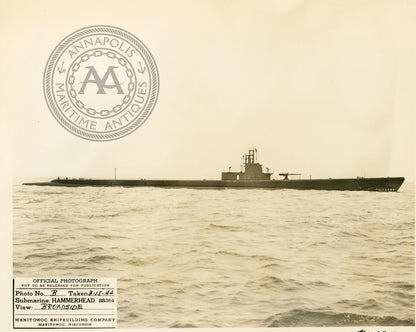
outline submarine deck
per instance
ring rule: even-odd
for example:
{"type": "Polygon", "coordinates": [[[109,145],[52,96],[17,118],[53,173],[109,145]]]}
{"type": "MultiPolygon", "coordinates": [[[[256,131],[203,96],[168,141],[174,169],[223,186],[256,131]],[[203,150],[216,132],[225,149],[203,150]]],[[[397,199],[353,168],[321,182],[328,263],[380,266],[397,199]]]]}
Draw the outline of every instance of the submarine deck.
{"type": "Polygon", "coordinates": [[[304,179],[282,180],[149,180],[145,179],[139,180],[119,180],[97,179],[56,179],[49,182],[25,183],[23,185],[52,186],[64,186],[69,187],[92,186],[100,186],[104,187],[109,186],[135,187],[142,186],[160,187],[183,188],[215,188],[219,189],[223,188],[282,189],[317,190],[381,191],[397,191],[405,180],[404,177],[384,177],[380,178],[356,178],[334,179],[304,179]]]}

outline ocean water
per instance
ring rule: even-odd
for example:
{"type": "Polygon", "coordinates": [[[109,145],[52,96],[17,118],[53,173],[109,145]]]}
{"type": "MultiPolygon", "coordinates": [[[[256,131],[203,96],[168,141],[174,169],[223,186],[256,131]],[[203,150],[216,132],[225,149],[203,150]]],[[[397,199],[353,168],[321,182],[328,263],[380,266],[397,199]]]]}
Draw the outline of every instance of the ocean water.
{"type": "Polygon", "coordinates": [[[160,327],[240,327],[414,325],[414,185],[406,182],[398,193],[364,192],[224,189],[220,190],[144,188],[44,187],[14,185],[13,210],[13,253],[14,277],[58,277],[81,276],[118,278],[118,324],[119,328],[160,327]]]}

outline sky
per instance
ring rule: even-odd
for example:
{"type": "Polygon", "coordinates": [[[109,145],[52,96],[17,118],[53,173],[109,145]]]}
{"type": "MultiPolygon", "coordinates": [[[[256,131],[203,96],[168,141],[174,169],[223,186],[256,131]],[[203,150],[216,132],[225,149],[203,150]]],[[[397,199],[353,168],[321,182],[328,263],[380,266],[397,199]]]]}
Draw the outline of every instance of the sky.
{"type": "Polygon", "coordinates": [[[14,176],[112,178],[116,167],[118,178],[216,179],[231,165],[235,171],[240,169],[241,157],[251,147],[257,147],[260,163],[276,172],[301,172],[305,178],[403,176],[414,181],[416,81],[416,3],[412,1],[389,0],[265,1],[66,1],[0,1],[0,100],[2,147],[1,163],[14,176]],[[50,53],[63,38],[79,28],[97,24],[113,25],[126,30],[138,37],[150,50],[158,67],[160,79],[159,97],[153,113],[139,129],[124,138],[109,142],[93,142],[79,138],[62,128],[49,111],[43,95],[43,72],[50,53]]]}

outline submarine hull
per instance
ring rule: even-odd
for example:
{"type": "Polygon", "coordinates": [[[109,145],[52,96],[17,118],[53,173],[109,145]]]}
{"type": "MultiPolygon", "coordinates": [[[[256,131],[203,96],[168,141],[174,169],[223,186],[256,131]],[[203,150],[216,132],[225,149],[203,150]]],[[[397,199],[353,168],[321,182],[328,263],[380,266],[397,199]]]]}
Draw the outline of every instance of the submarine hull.
{"type": "Polygon", "coordinates": [[[384,177],[382,178],[359,178],[337,179],[283,180],[119,180],[97,179],[56,179],[49,182],[25,183],[23,185],[54,186],[65,186],[69,187],[88,186],[111,186],[134,187],[159,187],[182,188],[248,188],[271,189],[287,189],[310,190],[329,190],[352,191],[397,191],[405,180],[403,177],[384,177]]]}

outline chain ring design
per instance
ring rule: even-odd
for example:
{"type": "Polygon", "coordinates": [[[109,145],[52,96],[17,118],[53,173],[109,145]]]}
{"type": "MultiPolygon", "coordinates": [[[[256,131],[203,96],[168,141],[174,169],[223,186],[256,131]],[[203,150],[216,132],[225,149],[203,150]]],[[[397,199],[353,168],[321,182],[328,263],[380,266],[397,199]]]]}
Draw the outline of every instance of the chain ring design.
{"type": "Polygon", "coordinates": [[[138,129],[148,118],[154,109],[159,94],[159,76],[156,64],[151,54],[147,48],[138,38],[126,31],[117,27],[101,25],[83,28],[74,32],[62,40],[56,47],[48,59],[44,74],[44,95],[51,113],[62,126],[73,134],[84,139],[95,141],[110,141],[126,136],[138,129]],[[128,91],[118,103],[100,108],[90,107],[78,98],[74,85],[75,80],[74,75],[86,61],[92,61],[96,58],[105,57],[111,60],[115,60],[121,65],[128,80],[127,87],[128,91]],[[82,54],[76,54],[76,59],[72,59],[71,48],[73,53],[84,45],[86,49],[82,54]],[[99,41],[98,45],[87,48],[94,40],[99,41]]]}
{"type": "Polygon", "coordinates": [[[83,110],[88,114],[92,116],[96,116],[97,114],[101,117],[106,117],[113,113],[118,114],[122,109],[124,105],[128,105],[132,98],[131,94],[135,91],[135,85],[132,79],[135,77],[134,70],[127,68],[129,63],[122,56],[116,52],[112,51],[91,50],[80,55],[77,59],[72,65],[68,73],[67,81],[70,88],[69,91],[69,96],[75,100],[74,104],[76,105],[79,110],[83,110]],[[79,69],[82,63],[88,61],[92,57],[99,57],[105,55],[109,58],[113,59],[117,59],[119,64],[126,68],[126,75],[129,79],[128,88],[129,94],[123,97],[122,103],[115,106],[110,110],[102,110],[98,111],[92,108],[87,108],[84,103],[80,100],[76,98],[77,94],[74,85],[75,79],[74,75],[79,69]],[[92,53],[91,55],[88,53],[92,53]]]}

